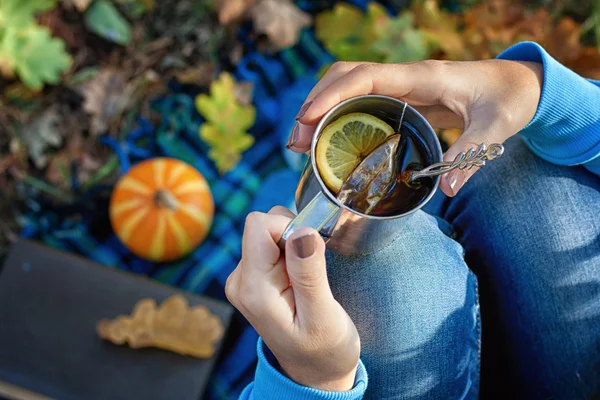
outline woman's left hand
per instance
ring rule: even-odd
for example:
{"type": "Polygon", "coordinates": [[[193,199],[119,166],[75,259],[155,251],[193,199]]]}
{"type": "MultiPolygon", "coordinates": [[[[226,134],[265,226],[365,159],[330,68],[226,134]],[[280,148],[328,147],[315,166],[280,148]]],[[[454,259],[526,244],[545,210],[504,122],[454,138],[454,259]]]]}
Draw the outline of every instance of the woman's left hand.
{"type": "MultiPolygon", "coordinates": [[[[315,126],[325,113],[341,101],[361,95],[372,94],[384,95],[405,101],[416,108],[435,128],[464,128],[464,133],[444,155],[444,161],[452,161],[459,153],[482,144],[502,143],[522,129],[532,120],[537,109],[541,93],[543,74],[542,65],[537,63],[495,60],[469,62],[429,61],[401,64],[335,63],[311,91],[299,113],[298,120],[287,146],[296,152],[308,151],[315,126]]],[[[478,168],[467,170],[455,170],[444,176],[439,185],[448,196],[454,196],[478,168]]]]}

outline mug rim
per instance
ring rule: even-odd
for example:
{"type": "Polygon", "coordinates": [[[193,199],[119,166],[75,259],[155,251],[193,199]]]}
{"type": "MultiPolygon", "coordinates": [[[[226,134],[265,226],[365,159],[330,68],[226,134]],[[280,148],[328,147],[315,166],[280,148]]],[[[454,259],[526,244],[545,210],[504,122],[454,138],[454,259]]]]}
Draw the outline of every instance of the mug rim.
{"type": "MultiPolygon", "coordinates": [[[[433,187],[429,194],[415,207],[401,214],[386,216],[377,216],[365,214],[355,210],[339,202],[329,189],[325,184],[320,175],[316,163],[315,150],[316,152],[316,144],[324,128],[325,121],[335,112],[344,105],[365,98],[378,98],[387,101],[395,102],[402,106],[406,103],[390,96],[366,94],[353,97],[345,100],[339,103],[328,111],[320,120],[315,129],[311,143],[311,164],[313,171],[315,177],[321,186],[321,190],[327,197],[331,201],[340,208],[362,217],[377,220],[391,220],[407,216],[412,214],[426,205],[436,193],[439,186],[440,176],[435,177],[433,187]]],[[[441,144],[437,135],[427,120],[415,109],[406,102],[407,109],[410,109],[419,120],[421,120],[434,136],[435,146],[441,157],[443,154],[441,144]]],[[[442,157],[438,160],[433,163],[440,162],[442,157]]],[[[421,133],[415,130],[420,136],[421,133]]]]}

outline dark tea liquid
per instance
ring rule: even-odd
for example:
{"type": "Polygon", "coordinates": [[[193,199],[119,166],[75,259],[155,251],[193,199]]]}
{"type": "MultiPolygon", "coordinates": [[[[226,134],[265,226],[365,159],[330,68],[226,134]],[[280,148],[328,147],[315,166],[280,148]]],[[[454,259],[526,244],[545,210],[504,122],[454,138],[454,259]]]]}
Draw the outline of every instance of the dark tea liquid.
{"type": "MultiPolygon", "coordinates": [[[[420,170],[432,164],[432,156],[425,143],[416,133],[413,128],[405,123],[402,127],[399,145],[400,153],[397,166],[398,175],[392,185],[382,199],[378,202],[376,206],[369,214],[376,216],[390,216],[402,214],[415,208],[427,197],[432,190],[434,185],[433,179],[427,177],[408,183],[406,178],[402,176],[402,172],[410,170],[420,170]]],[[[345,205],[360,212],[366,209],[365,204],[353,204],[350,202],[345,205]]]]}

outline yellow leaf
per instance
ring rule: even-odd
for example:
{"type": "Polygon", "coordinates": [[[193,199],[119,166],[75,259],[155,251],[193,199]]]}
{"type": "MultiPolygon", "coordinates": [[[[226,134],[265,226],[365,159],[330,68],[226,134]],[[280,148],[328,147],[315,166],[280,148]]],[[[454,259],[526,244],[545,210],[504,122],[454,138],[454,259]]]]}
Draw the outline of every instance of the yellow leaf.
{"type": "Polygon", "coordinates": [[[225,72],[220,75],[219,79],[211,84],[210,95],[199,95],[196,99],[196,108],[206,121],[200,128],[199,135],[210,147],[209,156],[216,164],[218,171],[222,174],[232,169],[239,162],[242,153],[254,144],[254,138],[246,132],[254,124],[256,113],[255,108],[251,105],[244,105],[239,102],[236,95],[236,83],[231,75],[225,72]]]}
{"type": "Polygon", "coordinates": [[[414,3],[412,9],[414,16],[416,25],[428,41],[433,44],[445,53],[447,59],[454,60],[461,60],[465,59],[465,46],[463,37],[459,32],[458,21],[458,17],[440,9],[437,0],[422,0],[414,3]]]}

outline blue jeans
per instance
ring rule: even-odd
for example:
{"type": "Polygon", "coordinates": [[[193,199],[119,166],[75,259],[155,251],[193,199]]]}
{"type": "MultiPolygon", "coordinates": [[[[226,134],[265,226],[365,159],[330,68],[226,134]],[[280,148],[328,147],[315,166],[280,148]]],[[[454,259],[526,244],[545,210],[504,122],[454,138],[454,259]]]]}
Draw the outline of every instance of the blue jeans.
{"type": "Polygon", "coordinates": [[[434,216],[420,211],[405,219],[406,227],[391,245],[377,253],[359,257],[328,256],[330,280],[334,294],[353,319],[361,335],[362,357],[369,374],[369,386],[365,399],[460,399],[464,398],[587,399],[600,392],[600,178],[579,167],[558,167],[535,157],[525,146],[518,136],[507,141],[505,155],[482,169],[468,182],[457,197],[440,201],[434,216]]]}

